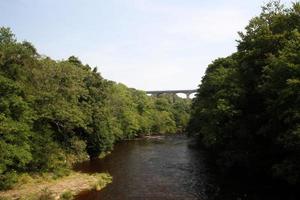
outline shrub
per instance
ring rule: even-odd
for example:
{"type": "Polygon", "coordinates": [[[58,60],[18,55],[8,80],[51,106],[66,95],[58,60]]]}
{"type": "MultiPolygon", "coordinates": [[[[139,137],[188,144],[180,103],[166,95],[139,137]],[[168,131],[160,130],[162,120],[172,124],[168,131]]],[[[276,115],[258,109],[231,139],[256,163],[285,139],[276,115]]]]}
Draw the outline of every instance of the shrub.
{"type": "Polygon", "coordinates": [[[13,187],[13,185],[15,185],[17,183],[18,179],[17,173],[14,171],[10,171],[12,172],[8,172],[4,174],[1,174],[0,177],[0,189],[3,190],[9,189],[13,187]]]}
{"type": "Polygon", "coordinates": [[[64,192],[64,193],[60,195],[60,200],[72,200],[73,199],[73,195],[71,191],[68,191],[64,192]]]}

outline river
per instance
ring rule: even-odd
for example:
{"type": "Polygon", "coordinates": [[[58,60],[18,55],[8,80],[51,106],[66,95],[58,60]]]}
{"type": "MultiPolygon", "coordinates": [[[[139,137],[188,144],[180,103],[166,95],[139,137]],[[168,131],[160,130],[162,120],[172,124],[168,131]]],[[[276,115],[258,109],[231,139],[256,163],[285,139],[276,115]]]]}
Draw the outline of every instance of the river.
{"type": "Polygon", "coordinates": [[[82,163],[76,167],[78,170],[89,173],[102,172],[107,172],[111,174],[114,181],[101,191],[87,191],[82,193],[75,198],[78,200],[153,200],[206,200],[206,187],[207,179],[203,152],[189,147],[189,139],[184,136],[167,136],[148,139],[143,139],[130,141],[126,141],[116,145],[113,153],[102,159],[98,159],[82,163]]]}
{"type": "Polygon", "coordinates": [[[256,179],[251,183],[242,179],[236,180],[232,177],[223,178],[216,175],[215,171],[212,166],[208,167],[205,152],[195,148],[187,137],[180,135],[171,136],[162,136],[154,138],[131,140],[133,141],[124,141],[116,145],[112,153],[103,159],[97,159],[81,163],[76,166],[75,170],[87,173],[107,172],[113,176],[113,182],[100,191],[85,191],[76,196],[74,200],[270,200],[293,200],[300,199],[293,192],[280,187],[275,188],[256,179]]]}

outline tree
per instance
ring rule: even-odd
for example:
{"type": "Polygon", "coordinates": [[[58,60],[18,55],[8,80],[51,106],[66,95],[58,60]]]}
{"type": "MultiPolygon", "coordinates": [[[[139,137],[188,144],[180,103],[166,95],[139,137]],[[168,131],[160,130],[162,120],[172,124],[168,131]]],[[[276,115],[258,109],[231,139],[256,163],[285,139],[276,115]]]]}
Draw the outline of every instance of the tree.
{"type": "Polygon", "coordinates": [[[182,130],[187,116],[187,105],[184,100],[175,105],[169,98],[157,99],[147,96],[145,92],[129,88],[122,84],[118,84],[104,79],[96,69],[84,64],[76,56],[71,56],[66,60],[58,61],[39,55],[35,47],[29,41],[18,42],[9,28],[0,28],[0,189],[5,189],[14,185],[17,181],[19,173],[28,172],[52,172],[55,177],[66,175],[74,162],[79,162],[83,159],[97,157],[103,152],[112,150],[115,142],[125,139],[131,139],[146,134],[161,133],[174,133],[182,130]],[[178,113],[175,109],[181,109],[178,113]]]}
{"type": "Polygon", "coordinates": [[[236,171],[240,170],[245,174],[259,176],[265,176],[282,179],[292,184],[300,183],[299,155],[300,151],[299,132],[299,90],[299,52],[300,8],[299,3],[295,3],[292,8],[287,9],[276,0],[264,6],[261,14],[250,21],[244,33],[240,33],[237,52],[226,58],[218,59],[208,66],[206,73],[198,90],[198,94],[193,102],[191,118],[189,125],[190,134],[197,136],[201,143],[217,157],[217,161],[222,168],[236,171]]]}
{"type": "Polygon", "coordinates": [[[31,133],[29,124],[30,120],[30,115],[31,111],[27,104],[24,100],[22,96],[22,91],[10,80],[0,75],[0,143],[0,188],[9,188],[12,184],[16,182],[15,177],[13,174],[15,171],[24,170],[27,164],[32,160],[32,156],[30,151],[29,140],[31,133]]]}

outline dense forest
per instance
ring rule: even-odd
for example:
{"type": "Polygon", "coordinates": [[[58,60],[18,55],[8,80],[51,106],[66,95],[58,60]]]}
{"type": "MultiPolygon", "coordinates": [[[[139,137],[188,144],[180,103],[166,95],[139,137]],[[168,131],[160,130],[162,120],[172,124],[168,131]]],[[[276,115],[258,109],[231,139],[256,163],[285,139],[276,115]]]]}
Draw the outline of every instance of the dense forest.
{"type": "Polygon", "coordinates": [[[277,1],[265,4],[260,15],[251,19],[244,32],[239,33],[240,37],[237,41],[237,51],[228,57],[216,59],[213,63],[209,65],[199,87],[197,95],[192,104],[192,111],[188,129],[191,135],[197,137],[200,145],[208,150],[215,159],[216,163],[223,172],[227,173],[238,172],[241,177],[253,177],[258,185],[258,177],[266,177],[270,180],[288,183],[290,185],[299,186],[300,180],[300,3],[294,3],[289,9],[277,1]]]}
{"type": "Polygon", "coordinates": [[[178,133],[183,131],[189,119],[190,101],[182,98],[165,95],[156,98],[147,96],[145,92],[129,88],[124,85],[107,80],[102,77],[96,68],[92,68],[88,65],[84,65],[77,57],[71,56],[66,60],[56,61],[46,56],[40,55],[32,44],[26,41],[19,43],[9,28],[1,27],[0,32],[0,189],[7,189],[14,185],[18,180],[19,175],[23,173],[37,173],[50,172],[59,177],[67,174],[72,164],[90,157],[96,157],[101,153],[111,150],[116,142],[126,139],[130,139],[144,135],[172,133],[178,133]]]}
{"type": "Polygon", "coordinates": [[[148,135],[180,133],[188,132],[209,154],[221,173],[238,175],[245,180],[261,178],[271,182],[277,182],[299,189],[300,183],[300,3],[294,3],[289,9],[277,1],[272,1],[264,6],[260,15],[251,19],[244,31],[239,33],[237,44],[237,51],[227,57],[215,59],[208,67],[193,101],[170,95],[161,95],[157,97],[147,96],[145,92],[103,78],[97,68],[82,63],[79,58],[72,56],[64,60],[55,60],[39,54],[34,45],[27,41],[18,41],[10,29],[6,27],[0,28],[0,190],[9,189],[17,183],[22,174],[34,174],[51,173],[55,178],[67,175],[74,164],[83,160],[95,158],[104,153],[112,150],[115,144],[120,141],[148,135]]]}

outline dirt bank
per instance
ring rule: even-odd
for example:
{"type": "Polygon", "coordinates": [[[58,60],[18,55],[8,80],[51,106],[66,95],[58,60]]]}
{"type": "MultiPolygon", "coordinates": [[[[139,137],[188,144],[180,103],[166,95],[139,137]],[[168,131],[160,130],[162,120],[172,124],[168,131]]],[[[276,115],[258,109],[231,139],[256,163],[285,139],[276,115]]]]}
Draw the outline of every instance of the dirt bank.
{"type": "Polygon", "coordinates": [[[74,172],[68,176],[54,180],[52,179],[39,178],[33,179],[27,183],[7,191],[0,191],[0,199],[28,199],[32,200],[45,199],[46,196],[50,199],[59,199],[62,194],[74,195],[84,190],[95,189],[99,190],[106,186],[106,185],[112,181],[111,175],[105,173],[89,174],[74,172]]]}

